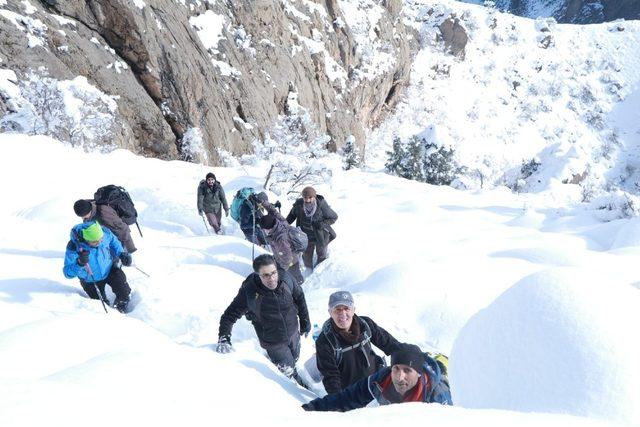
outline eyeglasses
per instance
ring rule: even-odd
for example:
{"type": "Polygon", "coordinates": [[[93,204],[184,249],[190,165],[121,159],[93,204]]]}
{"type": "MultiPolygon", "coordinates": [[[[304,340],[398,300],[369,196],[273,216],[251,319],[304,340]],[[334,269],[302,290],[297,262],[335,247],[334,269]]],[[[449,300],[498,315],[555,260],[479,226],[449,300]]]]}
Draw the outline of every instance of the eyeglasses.
{"type": "Polygon", "coordinates": [[[258,275],[263,279],[270,279],[276,276],[277,274],[277,270],[275,270],[270,273],[265,273],[258,275]]]}

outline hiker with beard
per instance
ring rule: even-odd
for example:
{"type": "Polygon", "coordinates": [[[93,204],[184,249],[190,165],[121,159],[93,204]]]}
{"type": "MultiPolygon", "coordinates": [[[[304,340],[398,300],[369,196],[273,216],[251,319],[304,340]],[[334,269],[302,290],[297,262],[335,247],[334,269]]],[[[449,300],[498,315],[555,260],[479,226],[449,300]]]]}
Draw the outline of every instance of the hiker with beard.
{"type": "Polygon", "coordinates": [[[313,260],[314,252],[315,251],[317,258],[316,266],[327,258],[327,246],[337,236],[331,225],[335,223],[338,216],[330,207],[323,196],[317,194],[313,187],[305,187],[302,191],[302,198],[297,199],[285,220],[291,225],[295,220],[297,225],[308,235],[308,245],[302,256],[305,267],[312,269],[314,268],[313,260]]]}
{"type": "Polygon", "coordinates": [[[206,179],[201,181],[197,190],[197,206],[199,215],[206,216],[208,222],[214,230],[216,234],[222,234],[221,225],[222,209],[225,209],[225,216],[229,216],[229,207],[226,199],[225,192],[213,173],[207,173],[206,179]]]}
{"type": "Polygon", "coordinates": [[[368,317],[355,315],[354,299],[349,291],[339,291],[330,295],[328,307],[330,318],[323,324],[322,331],[316,341],[316,361],[319,372],[323,375],[323,382],[325,389],[328,394],[338,393],[359,380],[367,377],[385,366],[384,360],[373,352],[372,345],[382,350],[385,354],[389,355],[398,348],[399,344],[394,337],[368,317]]]}
{"type": "Polygon", "coordinates": [[[303,409],[307,411],[338,411],[343,412],[364,407],[374,400],[380,405],[415,402],[430,403],[439,403],[445,405],[452,405],[451,393],[448,382],[436,361],[426,354],[422,352],[420,348],[411,344],[402,344],[391,354],[391,367],[383,368],[371,375],[358,381],[339,393],[329,394],[322,398],[318,398],[302,405],[303,409]]]}

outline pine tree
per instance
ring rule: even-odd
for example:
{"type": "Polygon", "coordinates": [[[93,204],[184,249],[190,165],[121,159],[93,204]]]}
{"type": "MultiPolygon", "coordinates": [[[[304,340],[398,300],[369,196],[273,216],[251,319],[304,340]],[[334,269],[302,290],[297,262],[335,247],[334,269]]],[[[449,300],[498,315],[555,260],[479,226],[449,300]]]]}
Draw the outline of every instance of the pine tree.
{"type": "Polygon", "coordinates": [[[424,164],[423,159],[425,155],[425,139],[414,136],[409,140],[408,144],[406,156],[403,163],[403,177],[408,179],[417,180],[415,181],[425,182],[424,164]]]}
{"type": "Polygon", "coordinates": [[[454,158],[454,152],[452,148],[439,147],[433,143],[427,143],[423,139],[425,151],[422,160],[423,162],[424,182],[436,185],[450,185],[460,172],[460,169],[457,165],[454,158]]]}
{"type": "Polygon", "coordinates": [[[385,170],[389,173],[393,175],[399,176],[403,176],[403,162],[406,156],[406,151],[399,137],[394,137],[392,148],[392,151],[387,151],[386,153],[388,158],[385,166],[385,170]]]}
{"type": "Polygon", "coordinates": [[[349,170],[356,167],[359,167],[361,162],[357,145],[355,143],[355,138],[349,135],[343,148],[343,170],[349,170]]]}

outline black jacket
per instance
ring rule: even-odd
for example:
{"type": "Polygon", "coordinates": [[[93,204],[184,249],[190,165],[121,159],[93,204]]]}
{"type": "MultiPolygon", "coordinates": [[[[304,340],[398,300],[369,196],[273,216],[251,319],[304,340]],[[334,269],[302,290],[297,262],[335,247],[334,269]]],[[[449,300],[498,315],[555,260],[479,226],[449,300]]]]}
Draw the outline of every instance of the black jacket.
{"type": "Polygon", "coordinates": [[[286,271],[278,269],[279,277],[279,282],[276,290],[270,290],[263,285],[257,273],[251,273],[243,282],[237,295],[221,316],[219,330],[219,336],[230,335],[235,322],[246,314],[248,319],[252,322],[261,343],[274,344],[288,342],[294,333],[310,331],[309,315],[303,290],[286,271]]]}
{"type": "Polygon", "coordinates": [[[334,347],[336,342],[341,348],[352,346],[331,329],[332,319],[326,320],[323,331],[316,341],[316,358],[318,370],[323,374],[323,382],[326,392],[330,394],[339,392],[361,379],[366,378],[384,366],[383,360],[372,351],[371,343],[389,355],[396,349],[398,342],[394,337],[368,317],[359,317],[354,315],[353,322],[360,322],[360,336],[358,342],[365,341],[365,331],[370,330],[371,335],[369,343],[351,350],[342,352],[339,363],[337,363],[334,347]],[[364,322],[368,324],[370,328],[365,327],[364,322]]]}
{"type": "Polygon", "coordinates": [[[335,223],[338,218],[336,212],[332,210],[322,195],[316,195],[317,208],[313,216],[309,218],[305,215],[303,206],[304,202],[302,198],[297,199],[288,215],[286,219],[290,225],[296,220],[296,226],[299,226],[308,236],[310,242],[314,242],[320,245],[325,246],[337,236],[331,225],[335,223]]]}

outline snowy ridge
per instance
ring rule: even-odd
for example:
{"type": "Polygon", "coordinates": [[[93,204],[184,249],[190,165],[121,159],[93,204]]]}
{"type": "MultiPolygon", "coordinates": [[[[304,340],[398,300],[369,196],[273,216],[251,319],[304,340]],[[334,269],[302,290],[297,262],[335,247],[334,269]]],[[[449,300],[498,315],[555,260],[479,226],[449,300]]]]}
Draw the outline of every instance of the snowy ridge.
{"type": "MultiPolygon", "coordinates": [[[[637,219],[602,223],[587,211],[560,209],[536,194],[514,194],[503,189],[469,192],[420,184],[376,173],[334,171],[332,182],[318,188],[340,216],[335,228],[339,237],[330,247],[330,258],[310,276],[304,286],[312,323],[325,321],[328,294],[342,288],[355,294],[358,314],[369,315],[397,338],[451,354],[452,389],[459,406],[403,405],[338,414],[309,414],[298,407],[314,395],[283,378],[260,351],[251,324],[241,319],[234,327],[232,340],[237,352],[223,356],[213,352],[219,318],[250,270],[251,248],[233,222],[223,219],[226,236],[208,236],[195,209],[195,188],[208,169],[182,162],[140,158],[120,149],[108,154],[82,152],[43,137],[3,135],[0,175],[4,203],[0,208],[0,264],[0,423],[4,426],[57,424],[86,425],[87,419],[98,425],[150,423],[194,425],[211,425],[212,420],[240,423],[325,425],[332,420],[380,425],[423,418],[439,425],[466,425],[479,420],[492,425],[610,425],[615,422],[638,424],[638,393],[616,400],[618,393],[637,389],[640,374],[634,324],[634,310],[640,302],[640,286],[634,266],[640,251],[640,224],[637,219]],[[133,261],[152,276],[148,278],[130,268],[125,271],[133,288],[131,314],[103,313],[99,302],[86,299],[75,280],[65,280],[60,272],[69,230],[76,220],[71,207],[76,198],[90,196],[98,186],[113,182],[126,187],[136,202],[145,238],[134,235],[138,248],[133,261]],[[528,350],[544,349],[538,334],[559,336],[564,364],[537,371],[528,385],[542,393],[559,378],[582,378],[587,372],[596,377],[605,369],[625,374],[607,378],[610,388],[600,382],[583,384],[586,394],[599,397],[605,410],[590,412],[587,403],[558,399],[548,406],[540,395],[529,395],[528,403],[543,414],[494,410],[531,411],[512,397],[528,395],[530,389],[496,375],[490,385],[475,380],[473,368],[493,355],[497,345],[478,344],[464,333],[478,324],[485,334],[498,330],[508,347],[501,350],[501,357],[510,358],[514,372],[527,371],[517,356],[528,350]],[[527,315],[527,305],[514,303],[512,286],[533,273],[540,288],[573,284],[571,301],[561,294],[538,294],[539,305],[558,318],[579,320],[585,311],[594,313],[598,328],[589,330],[580,322],[550,322],[540,329],[527,315]],[[590,287],[577,286],[586,275],[609,297],[588,308],[590,287]],[[625,353],[625,358],[605,360],[589,343],[607,342],[612,354],[625,353]],[[95,402],[110,402],[106,416],[95,417],[95,402]],[[591,365],[570,364],[584,355],[592,361],[591,365]],[[29,163],[17,166],[15,159],[29,157],[29,163]],[[606,271],[606,281],[600,280],[597,271],[606,271]],[[516,331],[504,325],[522,325],[516,331]]],[[[229,198],[242,186],[259,186],[265,171],[262,167],[215,168],[229,198]]],[[[311,338],[303,340],[301,364],[314,352],[311,338]]],[[[579,382],[564,381],[567,397],[579,382]]],[[[283,213],[292,201],[283,200],[283,213]]]]}
{"type": "Polygon", "coordinates": [[[407,94],[390,119],[371,132],[367,163],[374,170],[384,164],[384,152],[390,149],[394,134],[405,140],[433,125],[445,138],[437,143],[454,146],[459,162],[468,169],[458,185],[475,189],[483,185],[507,185],[519,191],[537,191],[550,190],[561,193],[573,192],[575,201],[589,201],[606,192],[621,190],[637,194],[639,160],[633,152],[638,143],[637,93],[640,80],[639,54],[640,38],[640,22],[630,22],[583,26],[560,25],[551,20],[531,20],[493,11],[488,13],[484,7],[441,1],[412,1],[405,4],[406,23],[420,31],[423,48],[415,58],[407,94]],[[440,23],[453,14],[470,36],[463,59],[446,53],[438,36],[440,23]],[[531,176],[523,176],[520,167],[532,159],[541,164],[531,176]],[[614,119],[619,109],[628,112],[624,121],[614,119]],[[566,189],[559,189],[564,183],[569,184],[566,189]]]}

